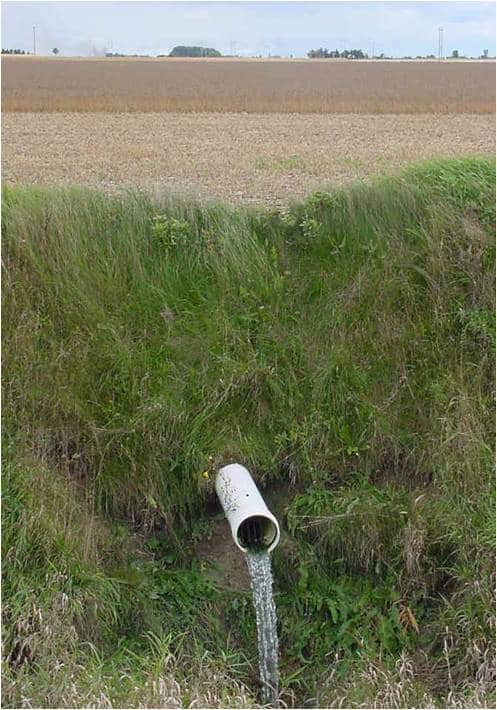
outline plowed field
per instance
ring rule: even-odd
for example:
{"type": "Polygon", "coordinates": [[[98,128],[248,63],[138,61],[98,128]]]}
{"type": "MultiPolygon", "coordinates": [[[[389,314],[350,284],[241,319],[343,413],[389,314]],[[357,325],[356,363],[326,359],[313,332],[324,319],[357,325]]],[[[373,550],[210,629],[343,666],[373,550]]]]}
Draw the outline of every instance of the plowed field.
{"type": "Polygon", "coordinates": [[[165,190],[246,202],[281,204],[294,197],[302,197],[314,188],[397,169],[410,161],[435,157],[474,154],[491,154],[495,152],[495,115],[377,115],[205,114],[141,113],[121,114],[99,113],[8,113],[3,115],[3,177],[6,182],[81,184],[112,190],[129,184],[159,191],[165,190]]]}

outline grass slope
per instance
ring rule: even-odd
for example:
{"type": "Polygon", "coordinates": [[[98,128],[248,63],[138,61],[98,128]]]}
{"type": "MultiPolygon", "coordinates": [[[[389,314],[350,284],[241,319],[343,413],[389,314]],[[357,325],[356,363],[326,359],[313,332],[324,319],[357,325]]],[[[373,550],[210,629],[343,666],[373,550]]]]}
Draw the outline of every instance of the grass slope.
{"type": "Polygon", "coordinates": [[[232,459],[248,465],[263,487],[277,484],[286,488],[285,540],[274,556],[276,595],[280,623],[283,700],[296,705],[391,707],[420,705],[483,706],[492,703],[494,487],[492,468],[494,322],[492,234],[495,226],[494,165],[488,159],[476,158],[415,165],[398,177],[315,194],[285,211],[251,211],[213,203],[204,206],[132,193],[112,197],[79,189],[5,188],[3,197],[4,281],[4,536],[4,705],[69,706],[253,706],[257,701],[254,621],[249,595],[216,587],[194,554],[194,541],[208,533],[215,467],[232,459]]]}

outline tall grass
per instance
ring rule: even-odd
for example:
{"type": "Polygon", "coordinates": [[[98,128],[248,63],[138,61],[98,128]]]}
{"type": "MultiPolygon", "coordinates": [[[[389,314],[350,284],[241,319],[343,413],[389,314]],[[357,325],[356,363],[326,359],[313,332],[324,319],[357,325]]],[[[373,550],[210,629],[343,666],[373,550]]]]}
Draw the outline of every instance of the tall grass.
{"type": "Polygon", "coordinates": [[[218,591],[191,561],[191,529],[214,500],[212,475],[218,465],[234,459],[250,466],[262,486],[283,485],[289,502],[282,516],[289,534],[275,557],[277,600],[282,626],[282,682],[287,703],[299,703],[401,706],[421,702],[459,705],[490,702],[492,657],[493,524],[492,383],[494,349],[492,232],[495,224],[494,165],[477,158],[415,165],[398,177],[317,194],[283,212],[250,210],[213,203],[204,206],[132,192],[111,197],[79,189],[5,188],[4,193],[4,420],[6,472],[4,514],[4,591],[8,705],[26,696],[39,705],[154,705],[171,693],[172,703],[253,704],[250,649],[254,623],[244,598],[218,591]],[[206,652],[212,664],[204,675],[206,652]]]}
{"type": "Polygon", "coordinates": [[[3,56],[2,97],[4,111],[121,112],[209,112],[382,114],[397,113],[415,114],[424,113],[448,114],[453,113],[495,114],[495,62],[440,63],[436,62],[375,62],[300,60],[281,61],[162,59],[56,59],[3,56]]]}

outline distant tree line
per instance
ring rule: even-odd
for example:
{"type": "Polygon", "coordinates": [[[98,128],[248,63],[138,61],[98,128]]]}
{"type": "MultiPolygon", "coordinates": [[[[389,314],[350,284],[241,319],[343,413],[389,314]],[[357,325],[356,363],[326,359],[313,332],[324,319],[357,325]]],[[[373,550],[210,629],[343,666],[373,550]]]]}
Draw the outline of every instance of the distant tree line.
{"type": "Polygon", "coordinates": [[[31,53],[24,50],[18,49],[3,49],[2,47],[1,52],[3,54],[26,55],[31,53]]]}
{"type": "Polygon", "coordinates": [[[151,55],[135,54],[127,54],[115,52],[110,52],[106,51],[105,53],[105,57],[111,58],[113,57],[118,58],[122,58],[126,57],[131,58],[149,58],[150,56],[151,55]]]}
{"type": "Polygon", "coordinates": [[[208,48],[196,46],[175,46],[169,54],[169,57],[222,57],[221,53],[217,50],[212,48],[208,48]]]}
{"type": "Polygon", "coordinates": [[[326,48],[320,48],[318,49],[312,49],[308,51],[307,56],[310,58],[332,58],[336,59],[340,58],[345,59],[368,59],[368,54],[360,49],[344,50],[341,52],[338,50],[329,50],[326,48]]]}
{"type": "MultiPolygon", "coordinates": [[[[312,49],[307,52],[307,57],[312,58],[351,59],[366,59],[370,58],[367,52],[360,49],[344,50],[341,52],[338,50],[329,50],[326,48],[320,48],[318,49],[312,49]]],[[[428,55],[406,56],[401,59],[437,59],[433,53],[428,55]]],[[[455,59],[465,59],[468,57],[460,55],[458,49],[452,51],[450,58],[455,59]]],[[[372,56],[372,59],[393,59],[393,57],[384,55],[383,53],[372,56]]],[[[489,50],[485,48],[479,58],[482,59],[489,59],[489,50]]]]}

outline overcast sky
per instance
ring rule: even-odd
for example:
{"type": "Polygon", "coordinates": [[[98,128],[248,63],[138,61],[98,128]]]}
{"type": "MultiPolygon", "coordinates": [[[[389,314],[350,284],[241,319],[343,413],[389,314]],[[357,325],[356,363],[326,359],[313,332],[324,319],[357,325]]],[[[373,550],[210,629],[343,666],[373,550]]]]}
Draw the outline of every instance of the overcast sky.
{"type": "Polygon", "coordinates": [[[90,2],[40,1],[11,0],[2,2],[2,47],[32,50],[34,24],[36,26],[37,52],[46,55],[56,46],[64,56],[76,55],[85,56],[108,49],[116,52],[152,54],[167,53],[176,44],[196,44],[215,47],[223,53],[304,56],[311,47],[360,48],[380,54],[399,56],[437,53],[439,26],[443,26],[446,55],[456,48],[462,54],[477,56],[487,47],[491,56],[495,55],[495,4],[491,2],[394,2],[209,2],[115,1],[95,0],[90,2]]]}

